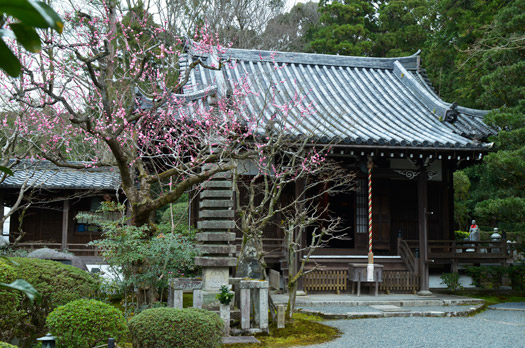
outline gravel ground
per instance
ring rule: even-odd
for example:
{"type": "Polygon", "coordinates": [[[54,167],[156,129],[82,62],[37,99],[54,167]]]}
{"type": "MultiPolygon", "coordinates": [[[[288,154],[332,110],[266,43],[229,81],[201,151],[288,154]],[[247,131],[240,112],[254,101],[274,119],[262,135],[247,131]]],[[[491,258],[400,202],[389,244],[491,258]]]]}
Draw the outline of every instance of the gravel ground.
{"type": "Polygon", "coordinates": [[[494,307],[498,309],[514,309],[525,310],[525,302],[509,302],[505,303],[497,304],[492,306],[490,307],[494,307]]]}
{"type": "Polygon", "coordinates": [[[325,344],[309,346],[311,348],[460,348],[525,348],[525,311],[504,311],[489,310],[472,317],[433,318],[427,317],[397,318],[364,319],[358,320],[340,320],[323,322],[341,330],[344,334],[339,339],[325,344]]]}
{"type": "MultiPolygon", "coordinates": [[[[322,306],[299,306],[300,309],[328,313],[340,314],[361,312],[380,313],[384,311],[368,306],[355,306],[333,305],[324,305],[322,306]]],[[[407,306],[399,307],[403,310],[408,310],[411,312],[427,312],[431,311],[446,312],[451,312],[468,310],[468,309],[473,306],[470,305],[466,306],[421,306],[411,307],[407,306]]]]}

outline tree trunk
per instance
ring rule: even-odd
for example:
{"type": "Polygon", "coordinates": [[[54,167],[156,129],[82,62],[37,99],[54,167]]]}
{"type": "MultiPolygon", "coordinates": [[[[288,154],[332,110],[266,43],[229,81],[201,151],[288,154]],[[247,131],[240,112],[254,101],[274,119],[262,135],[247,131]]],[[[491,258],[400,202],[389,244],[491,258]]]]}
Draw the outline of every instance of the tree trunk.
{"type": "Polygon", "coordinates": [[[289,281],[288,284],[288,301],[285,315],[287,319],[292,320],[293,318],[293,314],[295,310],[296,298],[297,289],[298,283],[295,281],[289,281]]]}

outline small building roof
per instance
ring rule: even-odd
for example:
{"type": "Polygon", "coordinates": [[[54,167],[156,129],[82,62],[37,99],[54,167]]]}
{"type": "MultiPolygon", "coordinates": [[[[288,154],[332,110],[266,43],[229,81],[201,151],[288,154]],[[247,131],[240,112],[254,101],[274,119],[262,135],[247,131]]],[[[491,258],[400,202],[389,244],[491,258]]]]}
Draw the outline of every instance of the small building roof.
{"type": "MultiPolygon", "coordinates": [[[[13,168],[14,175],[6,178],[4,182],[0,184],[0,188],[20,188],[25,184],[30,187],[48,189],[87,190],[117,190],[120,186],[120,179],[119,172],[115,168],[107,167],[76,169],[64,167],[59,167],[48,161],[39,161],[23,160],[13,168]]],[[[85,162],[69,162],[75,164],[89,165],[91,163],[85,162]]]]}
{"type": "MultiPolygon", "coordinates": [[[[315,134],[320,141],[359,146],[367,145],[400,148],[430,148],[459,151],[464,150],[486,151],[491,145],[486,138],[496,133],[482,121],[488,111],[466,108],[441,100],[428,83],[425,74],[420,68],[419,52],[412,56],[395,58],[373,58],[301,53],[291,53],[236,49],[230,49],[218,57],[223,60],[229,60],[230,64],[219,71],[207,69],[199,65],[191,74],[190,88],[184,91],[192,95],[211,86],[217,86],[219,95],[225,95],[232,90],[231,82],[245,79],[254,93],[248,97],[245,112],[255,114],[262,113],[267,121],[279,112],[274,105],[285,104],[296,94],[304,95],[304,104],[310,104],[315,110],[315,116],[302,120],[298,110],[292,110],[293,117],[287,119],[290,132],[298,135],[315,134]]],[[[207,59],[209,64],[218,61],[216,56],[190,55],[190,59],[207,59]]]]}

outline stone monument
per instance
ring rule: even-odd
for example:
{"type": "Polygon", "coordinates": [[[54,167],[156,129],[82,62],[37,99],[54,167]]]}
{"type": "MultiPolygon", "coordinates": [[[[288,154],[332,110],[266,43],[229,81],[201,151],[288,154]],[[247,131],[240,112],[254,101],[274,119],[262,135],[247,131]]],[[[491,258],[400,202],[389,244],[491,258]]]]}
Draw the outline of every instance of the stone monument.
{"type": "Polygon", "coordinates": [[[199,209],[197,226],[200,231],[196,236],[198,242],[201,255],[195,258],[195,264],[202,267],[203,279],[202,288],[203,308],[212,309],[219,309],[219,303],[215,296],[220,292],[220,286],[229,284],[230,267],[236,266],[237,260],[235,256],[236,248],[234,243],[236,234],[231,231],[235,228],[233,194],[231,176],[231,172],[223,172],[215,175],[209,180],[203,184],[203,189],[200,194],[199,209]]]}

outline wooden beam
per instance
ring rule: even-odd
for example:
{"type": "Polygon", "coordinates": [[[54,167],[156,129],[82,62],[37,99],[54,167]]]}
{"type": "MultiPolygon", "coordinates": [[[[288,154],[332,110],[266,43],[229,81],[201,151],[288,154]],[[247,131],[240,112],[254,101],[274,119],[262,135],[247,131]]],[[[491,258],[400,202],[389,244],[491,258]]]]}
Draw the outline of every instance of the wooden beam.
{"type": "Polygon", "coordinates": [[[61,249],[63,250],[67,250],[68,240],[69,218],[70,203],[69,199],[65,199],[63,203],[63,213],[62,226],[62,230],[61,249]]]}

